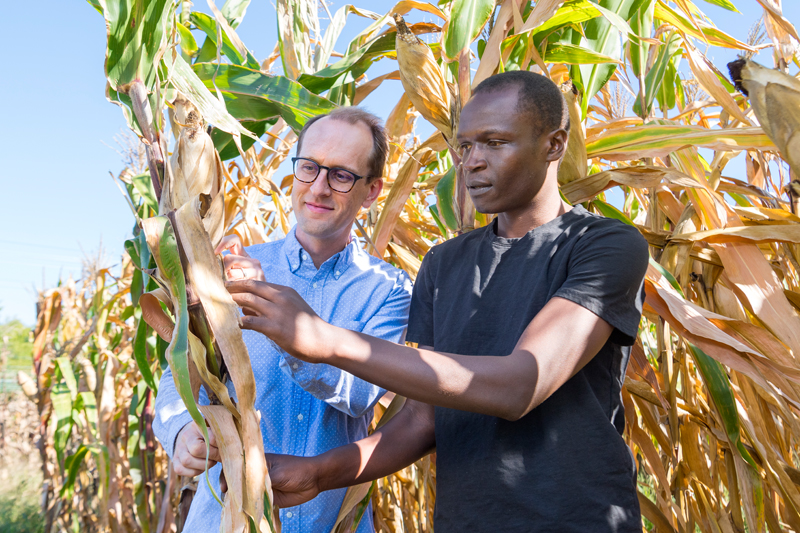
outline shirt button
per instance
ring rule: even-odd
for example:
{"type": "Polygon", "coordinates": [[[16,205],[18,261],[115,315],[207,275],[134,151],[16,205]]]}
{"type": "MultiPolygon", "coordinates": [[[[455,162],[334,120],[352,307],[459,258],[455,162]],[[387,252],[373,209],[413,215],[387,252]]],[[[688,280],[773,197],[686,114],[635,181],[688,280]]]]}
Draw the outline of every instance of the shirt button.
{"type": "Polygon", "coordinates": [[[303,414],[298,414],[297,417],[298,420],[301,421],[302,421],[304,417],[303,418],[303,414]]]}
{"type": "Polygon", "coordinates": [[[296,370],[298,368],[298,364],[297,363],[293,363],[295,364],[292,364],[292,368],[296,370]]]}
{"type": "Polygon", "coordinates": [[[340,275],[340,271],[337,270],[335,273],[336,276],[339,276],[340,275]]]}
{"type": "Polygon", "coordinates": [[[301,253],[301,259],[305,260],[307,258],[305,253],[301,253]]]}
{"type": "Polygon", "coordinates": [[[317,282],[314,282],[312,286],[314,287],[312,288],[317,288],[318,284],[317,282]]]}
{"type": "Polygon", "coordinates": [[[286,517],[288,518],[292,518],[293,514],[291,511],[289,511],[286,513],[286,517]]]}

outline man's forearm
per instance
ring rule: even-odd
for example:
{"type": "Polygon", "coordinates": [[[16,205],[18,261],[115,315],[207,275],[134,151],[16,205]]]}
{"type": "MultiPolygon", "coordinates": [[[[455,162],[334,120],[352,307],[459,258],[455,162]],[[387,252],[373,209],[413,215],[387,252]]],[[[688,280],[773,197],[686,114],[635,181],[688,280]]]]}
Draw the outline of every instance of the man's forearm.
{"type": "Polygon", "coordinates": [[[398,414],[384,426],[366,438],[342,447],[333,449],[318,457],[319,486],[321,490],[330,490],[358,484],[380,478],[402,469],[435,449],[434,414],[433,406],[407,400],[406,404],[398,414]]]}
{"type": "Polygon", "coordinates": [[[330,336],[336,340],[328,344],[331,351],[328,363],[343,369],[365,380],[404,396],[425,403],[508,418],[513,417],[513,405],[520,403],[512,393],[516,390],[528,388],[521,383],[521,376],[535,383],[537,368],[531,354],[529,364],[519,360],[512,361],[509,357],[481,356],[466,356],[442,353],[424,349],[417,349],[392,343],[354,332],[334,328],[330,336]],[[520,388],[514,383],[520,380],[520,388]]]}
{"type": "Polygon", "coordinates": [[[469,356],[443,353],[398,345],[356,333],[332,328],[324,334],[327,353],[325,361],[370,382],[402,395],[425,403],[516,420],[544,401],[593,357],[607,340],[612,328],[591,312],[567,300],[554,298],[529,324],[512,353],[505,356],[469,356]]]}

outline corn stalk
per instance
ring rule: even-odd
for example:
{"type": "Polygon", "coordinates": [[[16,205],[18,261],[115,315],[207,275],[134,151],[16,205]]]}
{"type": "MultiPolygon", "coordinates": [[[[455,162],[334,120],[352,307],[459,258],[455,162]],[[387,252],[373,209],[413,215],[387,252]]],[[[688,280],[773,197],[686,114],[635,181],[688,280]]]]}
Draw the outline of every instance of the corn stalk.
{"type": "MultiPolygon", "coordinates": [[[[168,225],[181,243],[185,234],[238,234],[246,245],[268,241],[287,233],[292,179],[280,173],[305,119],[340,105],[360,102],[386,80],[400,79],[407,90],[385,120],[392,141],[385,173],[386,186],[375,206],[358,217],[357,232],[366,249],[415,275],[429,247],[491,219],[474,211],[458,174],[458,157],[450,148],[460,109],[477,83],[499,70],[532,69],[563,85],[573,123],[568,152],[558,178],[563,196],[570,202],[637,227],[652,246],[645,312],[625,380],[626,439],[640,468],[637,487],[646,531],[800,531],[800,426],[797,415],[800,404],[800,226],[796,156],[797,79],[787,73],[797,58],[797,33],[775,0],[760,0],[779,72],[746,62],[729,81],[703,50],[723,46],[751,56],[758,44],[739,40],[713,25],[687,0],[520,1],[487,2],[476,0],[439,3],[400,2],[383,16],[350,6],[336,12],[324,34],[312,2],[278,2],[280,40],[274,53],[260,63],[234,33],[244,11],[231,1],[210,15],[185,9],[176,16],[171,2],[154,3],[145,13],[160,31],[109,38],[109,99],[122,104],[130,123],[148,145],[148,174],[123,173],[119,178],[139,221],[176,210],[168,225]],[[176,167],[186,176],[180,146],[170,163],[166,149],[165,102],[171,102],[177,139],[208,120],[216,153],[201,170],[216,169],[216,186],[202,190],[219,208],[214,232],[202,227],[203,201],[199,189],[167,206],[163,190],[175,191],[176,167]],[[371,24],[336,55],[333,50],[348,14],[369,18],[371,24]],[[128,69],[119,65],[126,42],[145,42],[143,59],[128,69]],[[398,61],[397,72],[369,79],[370,67],[378,60],[398,61]],[[416,136],[415,123],[420,115],[438,130],[427,140],[416,136]],[[177,91],[194,107],[199,119],[180,118],[177,91]],[[727,166],[738,153],[744,158],[744,179],[733,178],[727,166]],[[146,90],[132,95],[125,82],[138,80],[146,90]],[[280,64],[286,77],[269,73],[280,64]]],[[[80,290],[72,281],[41,295],[33,394],[42,417],[41,436],[49,523],[95,530],[163,531],[177,509],[179,484],[169,473],[163,453],[148,433],[147,415],[169,347],[142,322],[138,306],[152,304],[158,279],[170,292],[163,300],[182,310],[176,278],[194,281],[193,264],[215,273],[207,248],[183,254],[172,278],[153,257],[144,231],[125,244],[130,258],[115,281],[107,272],[86,277],[80,290]],[[96,427],[91,423],[93,398],[97,407],[96,427]]],[[[431,532],[435,489],[435,454],[396,474],[349,491],[335,531],[346,531],[360,519],[372,519],[380,532],[431,532]],[[373,501],[374,517],[363,516],[368,501],[373,501]]],[[[179,320],[186,327],[187,363],[223,362],[226,352],[199,329],[192,345],[189,327],[200,319],[179,320]]],[[[377,408],[385,421],[402,400],[377,408]]],[[[211,411],[237,418],[222,400],[211,411]]],[[[203,297],[187,290],[186,315],[194,303],[203,297]]],[[[162,219],[154,234],[170,232],[162,219]]],[[[713,3],[735,10],[728,0],[713,3]]]]}

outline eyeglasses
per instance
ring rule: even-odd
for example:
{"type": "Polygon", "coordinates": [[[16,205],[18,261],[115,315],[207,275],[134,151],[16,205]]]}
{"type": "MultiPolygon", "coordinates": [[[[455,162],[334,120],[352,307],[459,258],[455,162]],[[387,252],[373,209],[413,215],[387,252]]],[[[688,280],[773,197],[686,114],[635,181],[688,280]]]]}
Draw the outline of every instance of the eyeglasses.
{"type": "Polygon", "coordinates": [[[334,167],[327,167],[319,164],[312,160],[304,158],[292,157],[294,177],[298,180],[305,183],[313,183],[316,179],[322,169],[327,170],[326,178],[329,187],[336,192],[347,193],[351,191],[357,181],[366,177],[357,175],[345,169],[334,167]]]}

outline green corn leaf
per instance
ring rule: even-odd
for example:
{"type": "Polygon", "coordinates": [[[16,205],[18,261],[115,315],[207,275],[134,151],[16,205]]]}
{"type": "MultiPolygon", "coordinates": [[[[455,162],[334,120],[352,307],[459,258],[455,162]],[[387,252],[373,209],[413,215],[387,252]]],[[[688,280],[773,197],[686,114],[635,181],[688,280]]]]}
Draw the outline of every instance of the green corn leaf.
{"type": "MultiPolygon", "coordinates": [[[[731,444],[752,467],[756,467],[755,461],[741,442],[741,426],[734,396],[730,381],[722,365],[693,344],[686,342],[696,362],[720,416],[722,422],[731,444]]],[[[681,297],[685,299],[685,294],[675,277],[661,265],[650,257],[650,265],[656,268],[665,278],[681,297]]]]}
{"type": "MultiPolygon", "coordinates": [[[[226,161],[240,156],[232,134],[216,128],[211,131],[210,135],[215,147],[219,153],[221,160],[226,161]]],[[[278,119],[274,118],[273,119],[258,121],[242,121],[241,125],[256,136],[260,137],[265,133],[267,129],[276,123],[278,119]]],[[[246,137],[241,141],[242,150],[247,151],[256,141],[250,137],[246,137]]]]}
{"type": "Polygon", "coordinates": [[[672,274],[656,261],[651,257],[649,260],[649,264],[659,271],[676,291],[680,294],[681,297],[685,298],[685,295],[680,285],[676,279],[672,274]]]}
{"type": "Polygon", "coordinates": [[[309,118],[332,111],[336,106],[328,100],[310,92],[298,83],[284,76],[269,76],[257,71],[234,65],[217,65],[205,63],[193,65],[194,71],[207,88],[213,88],[215,83],[225,99],[228,111],[239,120],[264,120],[277,116],[282,117],[295,131],[299,131],[309,118]]]}
{"type": "Polygon", "coordinates": [[[635,224],[621,211],[615,207],[598,199],[594,199],[592,203],[603,216],[621,221],[631,226],[635,226],[635,224]]]}
{"type": "Polygon", "coordinates": [[[547,63],[560,63],[578,65],[618,63],[619,59],[604,55],[588,48],[577,45],[566,43],[555,43],[548,45],[547,50],[542,59],[547,63]]]}
{"type": "Polygon", "coordinates": [[[438,210],[438,206],[434,204],[434,205],[429,206],[430,211],[431,215],[439,230],[442,235],[448,235],[447,229],[438,210]]]}
{"type": "Polygon", "coordinates": [[[676,86],[682,83],[675,65],[677,57],[673,57],[668,63],[663,82],[656,95],[661,111],[665,112],[675,107],[677,102],[676,93],[676,86]]]}
{"type": "Polygon", "coordinates": [[[647,63],[649,52],[650,44],[644,41],[652,37],[653,23],[653,18],[655,6],[655,0],[645,0],[638,8],[631,18],[631,25],[632,33],[630,41],[630,52],[631,66],[634,76],[638,77],[645,74],[643,68],[647,63]]]}
{"type": "Polygon", "coordinates": [[[435,190],[438,212],[442,220],[452,232],[458,231],[459,223],[458,217],[456,213],[455,202],[456,166],[452,166],[439,181],[436,185],[435,190]]]}
{"type": "Polygon", "coordinates": [[[740,13],[733,3],[728,0],[705,0],[707,3],[718,6],[733,12],[740,13]]]}
{"type": "Polygon", "coordinates": [[[156,382],[151,370],[147,355],[147,338],[152,331],[144,320],[140,318],[137,328],[134,339],[133,347],[134,357],[145,384],[153,390],[157,394],[158,390],[156,382]]]}
{"type": "Polygon", "coordinates": [[[735,398],[729,378],[722,365],[706,354],[699,348],[687,342],[689,349],[692,354],[705,383],[709,394],[722,422],[736,460],[736,467],[738,476],[743,478],[748,482],[742,484],[743,498],[749,505],[745,507],[748,520],[752,531],[757,530],[763,524],[764,514],[764,492],[762,479],[758,473],[757,464],[741,440],[741,427],[735,398]]]}
{"type": "Polygon", "coordinates": [[[681,32],[694,37],[710,45],[743,50],[754,50],[751,46],[712,26],[696,19],[691,21],[683,16],[660,0],[658,0],[655,7],[654,17],[675,27],[681,32]]]}
{"type": "Polygon", "coordinates": [[[463,49],[467,48],[480,33],[493,14],[495,6],[495,0],[453,0],[449,23],[443,38],[444,45],[443,50],[445,58],[449,61],[455,61],[463,49]]]}
{"type": "Polygon", "coordinates": [[[197,55],[199,51],[199,48],[195,39],[190,30],[182,24],[177,24],[176,27],[180,36],[180,45],[182,52],[186,54],[187,57],[193,57],[197,55]]]}
{"type": "Polygon", "coordinates": [[[97,436],[97,428],[98,420],[96,400],[94,392],[88,391],[83,391],[78,394],[78,400],[76,403],[76,410],[82,410],[90,429],[93,435],[97,436]]]}
{"type": "Polygon", "coordinates": [[[320,94],[334,86],[341,77],[348,75],[357,77],[364,73],[374,62],[395,52],[395,33],[391,32],[370,41],[362,46],[356,47],[335,63],[319,70],[313,74],[302,74],[296,81],[313,93],[320,94]]]}
{"type": "Polygon", "coordinates": [[[57,357],[55,363],[60,372],[62,378],[70,393],[71,400],[74,401],[77,399],[78,391],[78,385],[70,361],[68,357],[57,357]]]}
{"type": "Polygon", "coordinates": [[[138,239],[129,239],[124,242],[124,247],[126,251],[131,258],[133,262],[137,267],[141,268],[141,261],[139,252],[138,247],[138,239]]]}
{"type": "MultiPolygon", "coordinates": [[[[174,59],[170,72],[170,80],[174,87],[190,100],[198,109],[205,119],[216,127],[233,135],[238,143],[242,135],[250,137],[258,142],[258,137],[243,127],[226,108],[225,104],[211,93],[209,89],[214,89],[214,75],[216,68],[235,67],[231,65],[214,65],[204,64],[211,68],[209,73],[207,68],[207,80],[201,80],[193,69],[181,56],[177,55],[174,59]]],[[[247,72],[253,72],[246,68],[247,72]]]]}
{"type": "Polygon", "coordinates": [[[154,85],[159,59],[166,49],[173,19],[174,3],[166,0],[147,1],[143,0],[98,0],[107,25],[106,73],[110,87],[115,91],[126,91],[128,86],[135,80],[140,79],[148,90],[154,85]]]}
{"type": "Polygon", "coordinates": [[[78,472],[89,450],[85,445],[80,445],[74,454],[68,456],[65,460],[65,468],[67,475],[63,485],[59,493],[61,498],[71,499],[74,492],[78,472]]]}
{"type": "MultiPolygon", "coordinates": [[[[205,420],[198,408],[192,391],[189,371],[188,334],[189,319],[185,279],[181,263],[176,236],[172,225],[166,217],[159,216],[144,220],[143,227],[150,238],[148,243],[156,243],[151,250],[161,274],[170,286],[170,291],[173,296],[175,323],[172,340],[166,350],[166,357],[173,374],[177,391],[193,420],[202,431],[206,444],[206,462],[208,462],[209,446],[209,436],[205,420]]],[[[208,473],[206,468],[206,481],[215,499],[222,504],[208,480],[208,473]]]]}
{"type": "MultiPolygon", "coordinates": [[[[609,57],[616,61],[621,59],[620,31],[607,16],[592,19],[584,24],[584,36],[577,32],[572,32],[572,44],[587,48],[603,56],[609,57]]],[[[572,68],[573,80],[583,91],[583,97],[581,101],[582,114],[585,118],[588,108],[588,103],[607,82],[613,74],[617,64],[606,62],[583,65],[577,65],[572,68]]],[[[596,5],[605,9],[604,13],[611,13],[624,20],[628,20],[635,4],[634,0],[602,0],[596,5]]]]}
{"type": "Polygon", "coordinates": [[[691,344],[687,343],[701,373],[719,414],[730,443],[752,467],[756,467],[755,461],[741,442],[741,430],[736,403],[730,381],[724,369],[720,363],[706,354],[699,348],[691,344]]]}
{"type": "Polygon", "coordinates": [[[152,181],[149,173],[142,173],[131,178],[131,183],[144,201],[146,205],[152,209],[156,214],[158,211],[158,205],[153,188],[152,181]]]}
{"type": "Polygon", "coordinates": [[[643,117],[647,117],[650,113],[652,109],[652,105],[656,95],[663,86],[665,76],[672,57],[679,51],[680,38],[677,33],[672,33],[666,42],[659,47],[659,54],[653,65],[648,71],[645,77],[645,88],[640,88],[640,92],[635,101],[633,107],[634,112],[643,117]],[[642,107],[642,99],[645,104],[644,110],[642,107]],[[644,96],[641,94],[644,90],[644,96]]]}
{"type": "Polygon", "coordinates": [[[764,149],[775,150],[774,146],[761,128],[710,129],[696,126],[666,125],[647,124],[649,125],[617,129],[586,144],[588,158],[601,157],[611,160],[626,159],[637,159],[643,157],[660,157],[690,145],[722,150],[764,149]]]}
{"type": "Polygon", "coordinates": [[[259,69],[260,65],[258,61],[249,50],[240,50],[235,44],[239,37],[229,35],[228,30],[221,28],[215,18],[206,14],[197,12],[191,13],[191,22],[207,35],[207,39],[206,43],[210,42],[215,50],[218,46],[221,52],[234,64],[255,69],[259,69]],[[218,41],[218,38],[221,33],[222,39],[221,45],[218,41]]]}
{"type": "Polygon", "coordinates": [[[227,0],[220,10],[232,28],[236,29],[242,21],[245,15],[247,8],[252,0],[227,0]]]}
{"type": "MultiPolygon", "coordinates": [[[[597,9],[597,5],[587,0],[569,0],[560,7],[553,16],[542,24],[528,31],[534,34],[534,41],[537,46],[547,37],[551,34],[565,27],[578,24],[602,16],[601,11],[597,9]]],[[[526,35],[527,31],[519,35],[526,35]]]]}
{"type": "Polygon", "coordinates": [[[316,47],[314,57],[314,70],[318,71],[326,67],[331,54],[334,50],[334,46],[345,25],[346,19],[349,14],[354,14],[374,20],[380,19],[379,15],[370,11],[361,9],[349,4],[338,9],[327,27],[321,43],[316,47]]]}
{"type": "Polygon", "coordinates": [[[56,452],[59,463],[63,461],[63,455],[74,421],[72,415],[72,397],[70,389],[62,379],[54,384],[50,394],[50,397],[53,408],[52,424],[55,425],[53,446],[56,452]]]}

